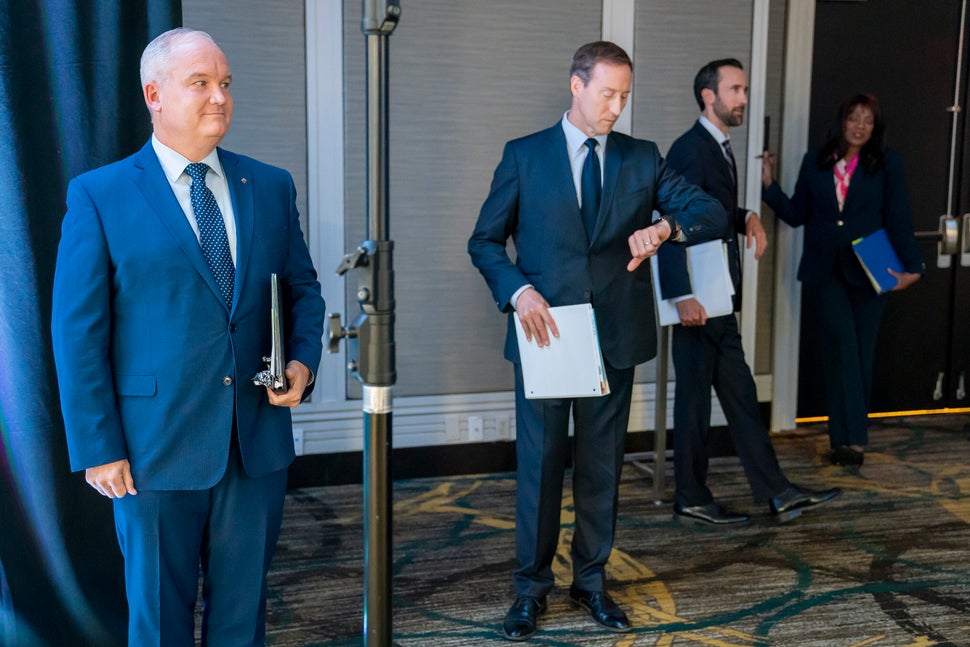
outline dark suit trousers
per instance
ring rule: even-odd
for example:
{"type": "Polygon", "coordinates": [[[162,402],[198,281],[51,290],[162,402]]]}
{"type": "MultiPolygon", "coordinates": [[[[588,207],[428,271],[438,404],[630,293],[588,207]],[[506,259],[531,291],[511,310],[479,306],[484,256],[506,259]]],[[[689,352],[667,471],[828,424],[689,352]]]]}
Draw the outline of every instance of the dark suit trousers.
{"type": "Polygon", "coordinates": [[[549,593],[555,583],[552,566],[559,544],[563,481],[570,450],[573,455],[573,499],[575,518],[570,549],[574,584],[582,589],[604,591],[605,567],[612,549],[616,519],[618,485],[623,462],[625,436],[628,424],[634,369],[615,369],[607,365],[606,372],[612,393],[601,397],[529,400],[525,398],[520,365],[515,364],[517,481],[516,504],[516,552],[517,568],[512,579],[516,594],[540,597],[549,593]],[[570,440],[568,430],[571,413],[574,421],[574,438],[570,440]]]}
{"type": "Polygon", "coordinates": [[[823,366],[831,447],[850,445],[866,446],[868,442],[868,413],[875,351],[879,328],[885,308],[885,297],[877,294],[871,287],[850,285],[837,275],[831,279],[803,286],[804,302],[811,320],[815,321],[822,344],[821,361],[823,366]]]}
{"type": "Polygon", "coordinates": [[[713,496],[706,483],[708,470],[708,444],[711,410],[710,392],[713,385],[725,415],[733,442],[756,501],[765,501],[783,491],[789,484],[778,463],[767,429],[761,419],[754,380],[744,358],[741,338],[734,314],[709,319],[704,326],[673,326],[672,354],[676,375],[674,415],[674,458],[676,489],[675,501],[687,506],[703,505],[713,501],[713,496]]]}
{"type": "Polygon", "coordinates": [[[265,639],[266,574],[279,534],[288,471],[281,470],[261,478],[249,478],[244,471],[234,431],[226,473],[212,489],[193,491],[143,491],[114,500],[116,531],[125,561],[125,575],[129,608],[129,644],[144,647],[193,647],[200,564],[203,576],[202,644],[208,647],[236,647],[263,646],[265,639]]]}

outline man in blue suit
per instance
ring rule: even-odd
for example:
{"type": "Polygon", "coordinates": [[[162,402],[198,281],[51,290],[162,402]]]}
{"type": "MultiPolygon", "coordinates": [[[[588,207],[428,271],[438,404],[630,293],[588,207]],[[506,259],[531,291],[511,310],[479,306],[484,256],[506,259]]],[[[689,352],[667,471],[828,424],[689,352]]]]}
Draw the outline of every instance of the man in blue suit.
{"type": "MultiPolygon", "coordinates": [[[[674,417],[675,519],[694,523],[721,526],[749,521],[749,516],[728,510],[716,501],[707,485],[708,453],[712,385],[721,403],[736,450],[756,501],[768,502],[770,512],[779,520],[790,520],[806,509],[837,497],[838,489],[817,492],[791,484],[782,472],[761,415],[754,380],[745,360],[737,321],[733,313],[709,318],[702,304],[695,297],[687,268],[685,247],[666,246],[657,253],[662,297],[675,300],[681,324],[673,327],[672,356],[676,374],[674,417]]],[[[741,309],[741,268],[738,235],[745,232],[748,246],[755,245],[755,258],[760,258],[768,243],[758,215],[738,205],[737,172],[728,130],[742,124],[747,101],[747,79],[740,62],[735,59],[720,59],[704,65],[694,78],[694,95],[702,114],[694,126],[675,141],[668,154],[669,165],[720,202],[728,216],[718,235],[724,242],[734,294],[734,310],[741,309]]]]}
{"type": "Polygon", "coordinates": [[[322,349],[324,303],[299,223],[293,181],[288,172],[218,148],[232,117],[231,74],[225,55],[206,33],[179,28],[162,34],[146,47],[141,64],[142,87],[153,125],[153,138],[135,155],[75,178],[70,184],[55,274],[52,334],[72,469],[85,471],[87,483],[113,501],[117,536],[125,561],[130,645],[194,645],[194,616],[201,564],[203,601],[202,644],[232,647],[264,644],[266,573],[279,534],[288,466],[294,457],[290,411],[309,394],[322,349]],[[280,395],[252,382],[270,348],[270,275],[278,275],[282,299],[288,390],[280,395]]]}
{"type": "Polygon", "coordinates": [[[610,42],[594,42],[578,48],[570,70],[571,108],[555,126],[507,143],[468,246],[472,261],[484,277],[500,310],[510,314],[504,356],[514,363],[516,403],[516,444],[517,460],[515,601],[504,620],[504,635],[511,640],[527,640],[534,632],[554,582],[552,567],[558,545],[562,484],[570,450],[569,417],[574,416],[573,487],[576,520],[571,549],[573,580],[569,593],[572,602],[587,609],[595,622],[609,630],[621,632],[631,628],[627,616],[605,590],[605,567],[613,545],[619,479],[622,465],[635,366],[656,355],[656,329],[648,264],[640,265],[668,238],[691,240],[707,238],[722,227],[723,214],[719,204],[666,168],[654,143],[611,132],[631,93],[632,63],[624,50],[610,42]],[[526,400],[511,312],[517,311],[529,341],[544,347],[558,331],[549,307],[586,303],[594,305],[610,394],[595,398],[526,400]],[[505,250],[511,236],[517,252],[514,263],[505,250]],[[665,215],[652,225],[654,209],[665,215]]]}

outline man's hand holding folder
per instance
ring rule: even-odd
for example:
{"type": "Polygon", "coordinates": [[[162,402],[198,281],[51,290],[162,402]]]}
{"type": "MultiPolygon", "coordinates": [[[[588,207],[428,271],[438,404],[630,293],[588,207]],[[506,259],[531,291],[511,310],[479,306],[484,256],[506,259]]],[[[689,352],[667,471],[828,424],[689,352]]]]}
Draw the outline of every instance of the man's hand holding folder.
{"type": "Polygon", "coordinates": [[[554,319],[549,311],[549,304],[536,289],[529,287],[520,294],[514,306],[528,341],[532,342],[535,338],[535,343],[541,347],[550,345],[549,333],[558,338],[559,332],[554,319]]]}

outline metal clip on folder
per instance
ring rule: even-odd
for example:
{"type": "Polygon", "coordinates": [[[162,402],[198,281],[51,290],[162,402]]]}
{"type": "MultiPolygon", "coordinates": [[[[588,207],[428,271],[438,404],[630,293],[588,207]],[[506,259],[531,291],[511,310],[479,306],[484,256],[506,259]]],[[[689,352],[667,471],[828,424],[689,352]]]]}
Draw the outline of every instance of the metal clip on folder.
{"type": "Polygon", "coordinates": [[[285,362],[282,328],[282,318],[279,297],[278,277],[274,272],[271,276],[271,328],[272,344],[270,357],[263,357],[263,361],[267,362],[268,370],[259,371],[253,378],[253,384],[264,386],[279,394],[285,393],[288,389],[288,384],[284,374],[285,362]]]}

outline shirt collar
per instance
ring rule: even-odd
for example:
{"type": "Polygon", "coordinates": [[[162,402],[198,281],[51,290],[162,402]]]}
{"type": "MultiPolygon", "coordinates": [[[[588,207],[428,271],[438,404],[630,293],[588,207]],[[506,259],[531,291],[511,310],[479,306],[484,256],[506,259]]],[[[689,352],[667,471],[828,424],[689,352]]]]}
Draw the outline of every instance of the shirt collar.
{"type": "Polygon", "coordinates": [[[724,142],[729,140],[729,137],[723,133],[720,129],[713,124],[702,114],[697,121],[714,137],[718,144],[723,146],[724,142]]]}
{"type": "MultiPolygon", "coordinates": [[[[566,111],[561,121],[563,130],[566,138],[568,149],[571,155],[574,155],[584,146],[586,141],[589,137],[568,120],[569,111],[566,111]]],[[[601,157],[605,152],[605,148],[608,137],[608,133],[594,137],[599,145],[601,157]]]]}
{"type": "MultiPolygon", "coordinates": [[[[176,183],[183,174],[186,166],[192,162],[173,149],[160,142],[154,133],[151,142],[166,177],[172,183],[176,183]]],[[[224,174],[219,158],[217,149],[214,149],[200,161],[206,163],[214,173],[223,178],[224,174]]]]}

